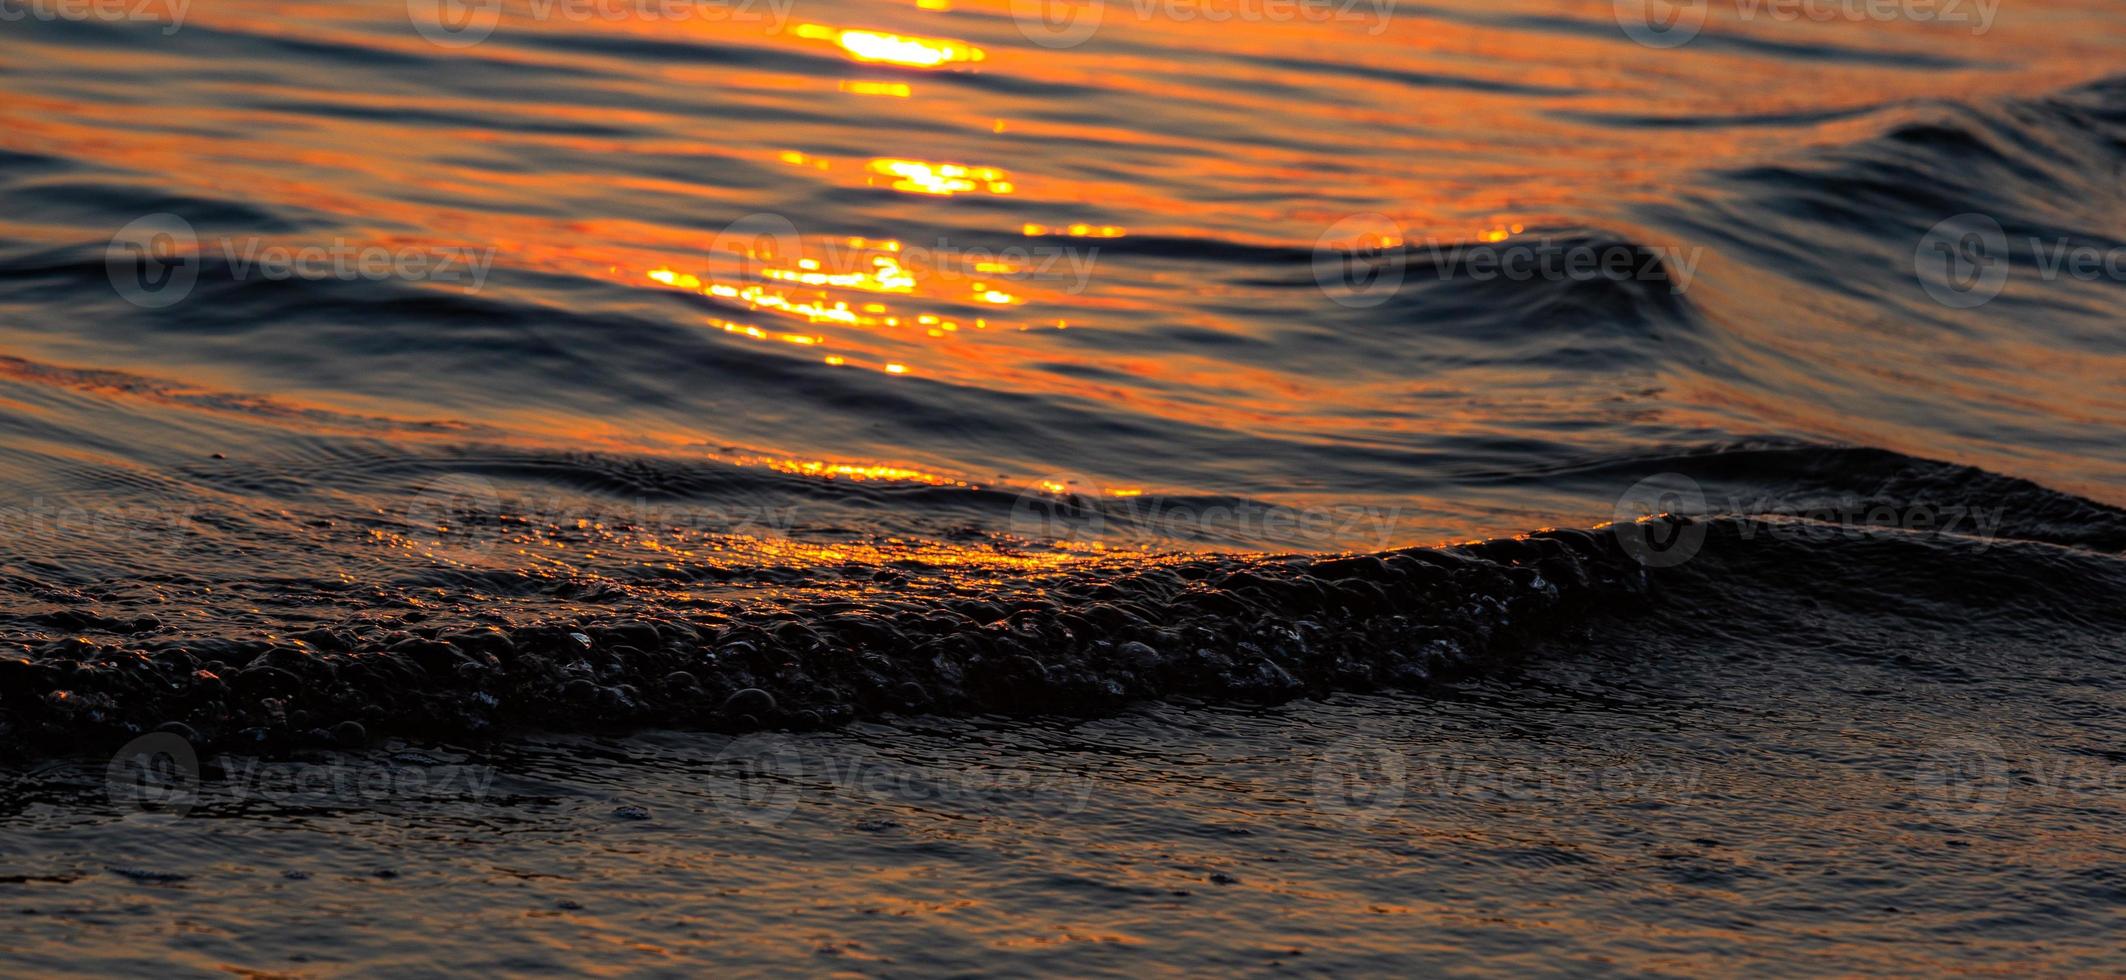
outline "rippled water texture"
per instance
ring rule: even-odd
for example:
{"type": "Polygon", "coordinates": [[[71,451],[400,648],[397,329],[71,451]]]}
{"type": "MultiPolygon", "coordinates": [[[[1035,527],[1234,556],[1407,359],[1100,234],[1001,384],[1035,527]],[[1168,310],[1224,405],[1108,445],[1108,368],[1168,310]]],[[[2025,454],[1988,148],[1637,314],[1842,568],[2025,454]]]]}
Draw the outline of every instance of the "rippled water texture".
{"type": "Polygon", "coordinates": [[[694,958],[803,970],[1415,969],[1468,963],[1653,971],[2116,970],[2119,758],[2126,563],[2126,14],[2114,0],[1964,0],[1878,20],[1879,4],[1703,3],[1661,34],[1636,0],[1295,4],[1229,1],[289,2],[0,0],[0,744],[19,750],[0,801],[0,900],[31,969],[140,969],[164,953],[197,970],[684,968],[694,958]],[[146,806],[104,762],[144,743],[200,795],[146,806]],[[246,798],[261,766],[382,780],[377,788],[246,798]],[[888,770],[886,791],[822,774],[854,757],[888,770]],[[415,953],[397,941],[458,919],[484,927],[415,953]],[[751,811],[784,785],[802,802],[770,821],[751,811]],[[109,935],[125,950],[83,960],[73,945],[109,935]],[[442,772],[491,781],[423,796],[442,772]]]}
{"type": "MultiPolygon", "coordinates": [[[[2002,4],[1991,23],[1714,21],[1699,42],[1663,51],[1628,41],[1610,3],[1357,6],[1329,21],[1185,20],[1117,2],[1079,46],[1043,47],[1003,3],[678,5],[675,15],[603,19],[607,5],[508,6],[476,46],[431,44],[399,3],[250,3],[192,2],[174,35],[158,22],[10,22],[0,122],[4,322],[24,431],[9,443],[23,489],[70,495],[128,482],[270,508],[332,492],[401,491],[383,469],[463,469],[426,458],[473,444],[700,458],[932,483],[1236,498],[1317,509],[1364,505],[1389,517],[1390,531],[1348,521],[1297,531],[1215,516],[1170,544],[1366,549],[1608,517],[1617,487],[1581,494],[1549,477],[1585,461],[1762,438],[1853,443],[1969,463],[2120,503],[2118,282],[2040,281],[2022,261],[2004,296],[1980,310],[1947,309],[1924,292],[1912,259],[1930,226],[1964,212],[1987,212],[2013,234],[2120,245],[2119,89],[2082,87],[2117,69],[2124,24],[2110,3],[2002,4]],[[1492,243],[1629,245],[1665,259],[1665,281],[1529,282],[1479,278],[1465,254],[1441,270],[1429,248],[1492,243]],[[145,310],[112,293],[105,254],[120,227],[166,213],[196,234],[197,278],[183,302],[145,310]],[[266,279],[274,248],[408,250],[419,280],[266,279]],[[1384,239],[1405,243],[1382,279],[1332,303],[1317,281],[1315,253],[1384,239]],[[157,426],[106,424],[99,412],[148,412],[157,426]],[[51,372],[85,368],[141,374],[138,382],[51,372]],[[170,474],[228,449],[230,465],[170,474]],[[342,461],[362,478],[301,475],[342,461]]],[[[911,507],[874,510],[866,524],[901,529],[911,507]]]]}

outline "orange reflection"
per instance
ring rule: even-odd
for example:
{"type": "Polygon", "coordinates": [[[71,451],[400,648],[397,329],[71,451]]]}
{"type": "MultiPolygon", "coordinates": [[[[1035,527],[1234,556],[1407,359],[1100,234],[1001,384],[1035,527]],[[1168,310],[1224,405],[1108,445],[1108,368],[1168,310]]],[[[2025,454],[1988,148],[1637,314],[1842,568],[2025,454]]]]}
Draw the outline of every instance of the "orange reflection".
{"type": "Polygon", "coordinates": [[[799,37],[832,41],[854,60],[869,63],[880,63],[919,68],[937,68],[954,64],[979,62],[986,59],[986,53],[977,47],[957,40],[902,35],[868,30],[839,30],[819,24],[803,24],[795,31],[799,37]]]}
{"type": "Polygon", "coordinates": [[[848,80],[844,80],[837,85],[840,91],[861,95],[907,98],[911,95],[911,88],[907,83],[848,80]]]}
{"type": "MultiPolygon", "coordinates": [[[[186,46],[160,50],[150,70],[172,69],[171,82],[138,100],[29,80],[136,70],[111,49],[59,46],[33,30],[9,48],[9,99],[0,100],[0,147],[150,175],[170,193],[336,217],[349,235],[498,245],[504,266],[687,291],[730,306],[692,320],[720,342],[756,341],[815,370],[904,371],[925,381],[1105,403],[1161,419],[1297,438],[1479,428],[1498,421],[1450,407],[1408,411],[1411,381],[1340,382],[1135,336],[1152,326],[1247,339],[1247,287],[1199,279],[1116,249],[1081,288],[1058,278],[1067,266],[988,258],[951,281],[899,251],[893,264],[777,261],[734,275],[704,248],[705,227],[758,211],[812,208],[822,231],[1019,239],[1018,245],[1097,247],[1125,235],[1312,248],[1322,229],[1351,214],[1390,207],[1414,240],[1498,240],[1532,215],[1577,215],[1673,195],[1676,176],[1817,142],[1847,143],[1884,123],[1876,111],[1808,126],[1654,127],[1587,123],[1589,117],[1703,119],[1891,106],[1974,78],[1996,92],[2010,81],[1996,70],[1920,73],[1850,60],[1790,68],[1710,54],[1660,61],[1653,76],[1613,70],[1633,52],[1612,37],[1513,30],[1415,14],[1383,24],[1379,35],[1332,24],[1109,19],[1101,43],[1063,51],[1022,43],[1005,0],[962,0],[944,17],[900,3],[866,31],[813,25],[777,34],[753,24],[521,22],[511,31],[660,37],[744,52],[744,60],[657,58],[631,73],[611,45],[486,44],[446,55],[363,4],[196,4],[189,22],[220,37],[283,38],[309,47],[556,70],[601,82],[504,105],[492,94],[331,85],[277,73],[241,44],[227,73],[184,74],[186,46]],[[905,82],[833,78],[973,68],[1009,76],[1015,87],[971,86],[931,73],[916,93],[905,82]],[[1360,71],[1335,76],[1333,99],[1307,101],[1302,49],[1360,71]],[[867,101],[863,118],[822,118],[830,84],[867,101]],[[1296,110],[1282,139],[1228,121],[1277,119],[1296,110]],[[613,161],[594,170],[513,166],[532,159],[613,161]],[[971,43],[921,36],[964,18],[971,43]],[[835,194],[868,179],[896,193],[835,194]],[[1453,83],[1412,96],[1412,80],[1436,77],[1453,83]],[[1743,68],[1765,84],[1718,85],[1743,68]]],[[[2005,19],[1982,53],[2049,52],[2052,78],[2018,77],[2011,87],[2047,92],[2116,61],[2115,41],[2022,31],[2005,19]]],[[[1751,404],[1748,391],[1678,392],[1824,432],[1855,423],[1790,405],[1751,404]]],[[[594,424],[555,405],[508,409],[453,405],[452,417],[559,429],[594,424]]],[[[1519,397],[1550,411],[1523,378],[1469,370],[1435,387],[1519,397]]],[[[2074,478],[2092,464],[2048,457],[2000,463],[2097,496],[2117,492],[2074,478]]],[[[84,229],[52,229],[0,217],[0,239],[80,243],[84,229]]],[[[2037,412],[2102,414],[2061,386],[2028,394],[2037,412]]],[[[2118,357],[2046,366],[2095,383],[2120,376],[2118,357]]],[[[1780,338],[1791,359],[1823,357],[1837,339],[1780,338]]],[[[1993,361],[2022,366],[2046,352],[2003,343],[1993,361]]],[[[55,341],[18,329],[12,340],[27,351],[55,341]]],[[[355,406],[376,397],[317,393],[355,406]]],[[[271,387],[237,375],[230,387],[271,387]]]]}
{"type": "Polygon", "coordinates": [[[942,196],[979,191],[1000,195],[1009,195],[1016,189],[1006,172],[993,168],[880,157],[870,162],[868,169],[874,174],[896,178],[891,185],[894,189],[906,192],[942,196]]]}
{"type": "Polygon", "coordinates": [[[1022,234],[1027,237],[1038,237],[1054,235],[1072,237],[1097,238],[1119,238],[1125,236],[1126,230],[1120,227],[1107,225],[1096,226],[1083,223],[1077,223],[1065,226],[1051,226],[1034,223],[1022,224],[1022,234]]]}
{"type": "Polygon", "coordinates": [[[911,273],[891,256],[881,255],[871,257],[872,269],[838,273],[822,271],[817,259],[801,259],[796,269],[764,269],[760,274],[765,278],[792,282],[809,286],[828,286],[880,293],[907,293],[913,291],[916,281],[911,273]]]}
{"type": "Polygon", "coordinates": [[[972,486],[965,481],[909,467],[874,464],[859,464],[785,458],[736,459],[740,463],[755,462],[775,471],[829,479],[839,478],[860,481],[883,481],[927,484],[938,486],[972,486]]]}

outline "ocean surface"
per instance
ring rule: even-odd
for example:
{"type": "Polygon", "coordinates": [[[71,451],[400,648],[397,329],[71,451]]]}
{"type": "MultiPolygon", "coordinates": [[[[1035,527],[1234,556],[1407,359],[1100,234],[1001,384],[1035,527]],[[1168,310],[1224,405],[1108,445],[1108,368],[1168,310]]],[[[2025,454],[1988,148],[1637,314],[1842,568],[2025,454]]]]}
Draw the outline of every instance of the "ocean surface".
{"type": "Polygon", "coordinates": [[[1907,2],[786,0],[0,0],[0,747],[0,961],[18,972],[333,975],[365,971],[1006,973],[1467,971],[1673,973],[2117,972],[2126,889],[2126,509],[2126,9],[2109,0],[1907,2]]]}

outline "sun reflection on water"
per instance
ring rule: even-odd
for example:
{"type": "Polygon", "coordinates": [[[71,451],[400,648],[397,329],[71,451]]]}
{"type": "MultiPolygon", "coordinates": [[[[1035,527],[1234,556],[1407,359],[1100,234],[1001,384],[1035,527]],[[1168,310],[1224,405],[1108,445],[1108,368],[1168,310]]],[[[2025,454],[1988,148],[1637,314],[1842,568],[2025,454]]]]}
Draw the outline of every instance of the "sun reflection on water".
{"type": "Polygon", "coordinates": [[[838,83],[838,91],[861,95],[900,98],[909,98],[913,92],[910,85],[900,82],[887,82],[856,80],[844,80],[838,83]]]}
{"type": "Polygon", "coordinates": [[[896,178],[890,187],[905,192],[942,196],[979,191],[1000,195],[1013,194],[1015,187],[1008,174],[999,169],[881,157],[870,162],[868,169],[874,174],[896,178]]]}
{"type": "Polygon", "coordinates": [[[1022,234],[1027,237],[1059,236],[1089,238],[1118,238],[1126,236],[1126,230],[1120,227],[1108,225],[1097,226],[1084,223],[1076,223],[1064,226],[1051,226],[1035,223],[1024,223],[1021,228],[1022,234]]]}
{"type": "Polygon", "coordinates": [[[878,31],[849,29],[841,30],[823,25],[807,23],[798,27],[795,33],[801,38],[832,41],[854,60],[867,63],[879,63],[918,68],[934,68],[984,61],[987,56],[983,50],[965,42],[950,39],[900,35],[878,31]]]}

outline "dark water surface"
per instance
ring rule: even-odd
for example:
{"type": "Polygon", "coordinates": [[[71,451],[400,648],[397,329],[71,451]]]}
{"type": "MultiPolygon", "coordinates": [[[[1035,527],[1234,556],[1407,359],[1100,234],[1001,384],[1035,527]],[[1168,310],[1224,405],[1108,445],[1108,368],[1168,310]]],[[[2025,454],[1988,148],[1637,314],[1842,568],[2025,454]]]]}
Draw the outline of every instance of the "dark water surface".
{"type": "Polygon", "coordinates": [[[3,956],[35,971],[140,969],[168,955],[194,971],[786,968],[867,972],[1468,967],[1688,972],[2116,971],[2126,598],[2126,10],[2102,0],[1875,7],[1718,3],[1651,35],[1637,1],[1408,4],[841,2],[469,4],[162,0],[116,8],[0,0],[0,743],[17,749],[0,848],[3,956]]]}
{"type": "Polygon", "coordinates": [[[1816,526],[1754,549],[1728,544],[1679,578],[1664,613],[1609,622],[1524,664],[1419,696],[1339,696],[1269,708],[1174,703],[1089,722],[904,719],[813,734],[640,734],[622,739],[519,739],[477,750],[382,748],[277,761],[228,752],[180,796],[113,793],[100,758],[23,774],[6,796],[0,934],[19,969],[73,973],[250,970],[281,974],[517,972],[961,974],[1087,972],[1403,973],[1418,970],[1668,974],[2115,973],[2118,966],[2126,774],[2117,688],[2125,581],[2115,557],[2004,543],[1962,597],[1900,582],[1897,568],[1976,555],[1892,538],[1845,542],[1816,526]],[[2012,582],[2043,580],[2051,599],[2026,603],[2012,582]]]}

